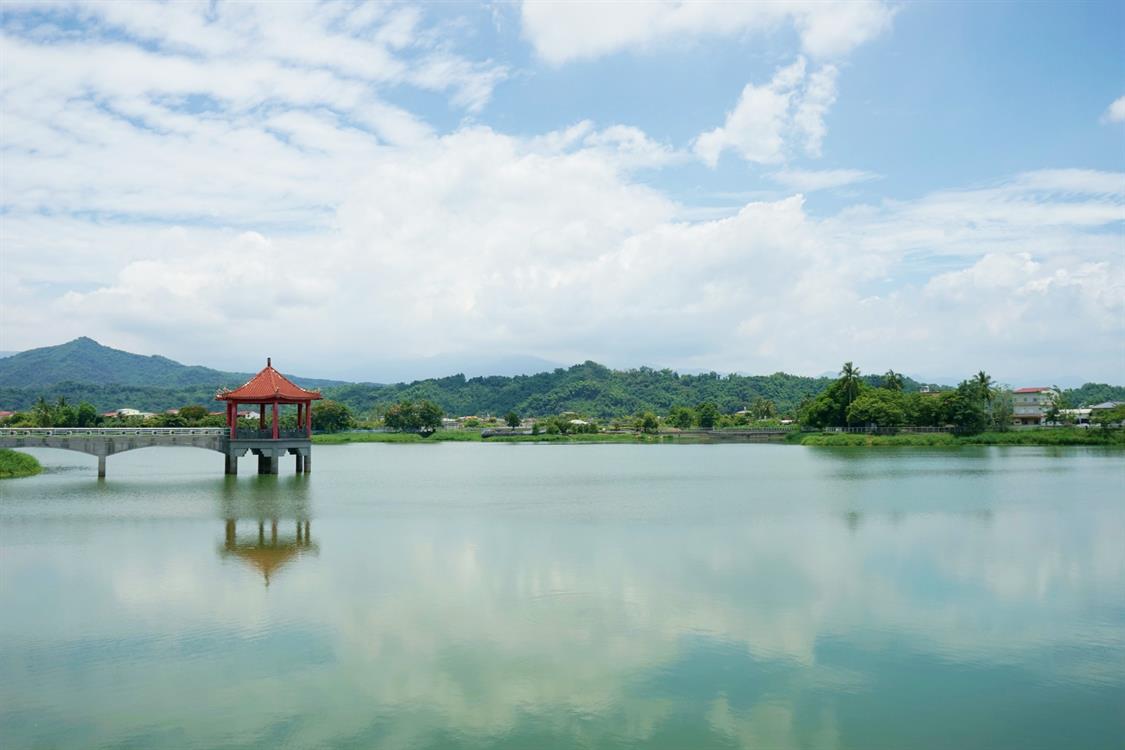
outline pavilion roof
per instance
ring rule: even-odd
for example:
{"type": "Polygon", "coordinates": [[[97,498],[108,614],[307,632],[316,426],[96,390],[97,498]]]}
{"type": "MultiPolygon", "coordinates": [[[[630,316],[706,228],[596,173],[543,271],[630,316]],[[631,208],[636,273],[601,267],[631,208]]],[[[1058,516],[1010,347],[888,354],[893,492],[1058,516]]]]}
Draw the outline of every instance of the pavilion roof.
{"type": "Polygon", "coordinates": [[[272,367],[271,359],[267,359],[267,366],[242,386],[233,390],[220,390],[216,395],[216,400],[247,402],[267,402],[275,400],[292,401],[319,400],[323,396],[317,391],[307,390],[298,386],[272,367]]]}

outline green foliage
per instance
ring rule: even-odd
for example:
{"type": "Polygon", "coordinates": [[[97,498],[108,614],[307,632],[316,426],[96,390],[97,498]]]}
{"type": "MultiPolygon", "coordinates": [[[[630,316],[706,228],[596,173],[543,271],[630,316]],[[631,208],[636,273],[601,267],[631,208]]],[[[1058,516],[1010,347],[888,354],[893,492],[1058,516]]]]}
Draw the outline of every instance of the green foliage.
{"type": "Polygon", "coordinates": [[[690,429],[696,421],[696,417],[695,413],[691,408],[684,406],[675,406],[669,413],[668,421],[673,427],[683,430],[690,429]]]}
{"type": "Polygon", "coordinates": [[[637,417],[635,429],[639,432],[650,434],[656,434],[659,430],[659,419],[652,411],[646,411],[637,417]]]}
{"type": "Polygon", "coordinates": [[[1125,405],[1121,405],[1110,409],[1098,410],[1092,414],[1092,421],[1105,431],[1116,425],[1122,425],[1125,421],[1125,405]]]}
{"type": "Polygon", "coordinates": [[[519,415],[513,411],[509,411],[505,416],[505,422],[508,427],[513,428],[519,427],[521,421],[519,415]]]}
{"type": "MultiPolygon", "coordinates": [[[[225,372],[197,366],[186,366],[164,357],[139,355],[106,347],[87,337],[82,337],[63,344],[25,351],[0,360],[0,386],[58,391],[51,386],[67,382],[100,385],[152,387],[167,389],[202,388],[207,395],[204,399],[183,399],[174,403],[211,399],[219,386],[236,387],[249,380],[252,374],[225,372]]],[[[305,379],[293,379],[305,387],[336,385],[341,381],[305,379]]],[[[169,409],[172,403],[162,403],[147,408],[169,409]]],[[[122,404],[112,403],[104,408],[114,408],[122,404]]],[[[141,404],[130,404],[142,409],[141,404]]]]}
{"type": "Polygon", "coordinates": [[[697,406],[695,410],[699,426],[704,429],[714,429],[720,417],[719,409],[715,403],[709,401],[705,401],[697,406]]]}
{"type": "Polygon", "coordinates": [[[384,424],[389,428],[394,430],[424,433],[432,433],[440,427],[443,413],[437,405],[427,400],[414,401],[403,401],[388,408],[384,416],[384,424]]]}
{"type": "Polygon", "coordinates": [[[888,370],[886,374],[883,377],[882,388],[894,391],[902,391],[905,383],[903,376],[893,370],[888,370]]]}
{"type": "Polygon", "coordinates": [[[1078,407],[1085,407],[1109,401],[1125,401],[1125,386],[1115,386],[1099,383],[1087,383],[1078,388],[1066,390],[1063,394],[1069,402],[1078,407]]]}
{"type": "Polygon", "coordinates": [[[331,433],[339,432],[353,426],[354,419],[350,409],[344,404],[330,400],[315,402],[312,408],[312,426],[315,431],[331,433]]]}
{"type": "Polygon", "coordinates": [[[879,432],[896,433],[906,422],[906,409],[905,398],[898,390],[878,389],[866,389],[851,404],[847,410],[848,423],[862,425],[874,425],[879,432]]]}
{"type": "Polygon", "coordinates": [[[206,419],[209,415],[206,407],[198,405],[187,405],[181,407],[178,411],[180,417],[191,423],[197,422],[206,419]]]}
{"type": "Polygon", "coordinates": [[[776,406],[772,400],[760,396],[755,398],[749,409],[752,418],[756,420],[770,419],[775,418],[778,414],[776,406]]]}
{"type": "Polygon", "coordinates": [[[31,455],[8,449],[0,449],[0,479],[6,479],[30,476],[40,473],[43,469],[37,459],[31,455]]]}

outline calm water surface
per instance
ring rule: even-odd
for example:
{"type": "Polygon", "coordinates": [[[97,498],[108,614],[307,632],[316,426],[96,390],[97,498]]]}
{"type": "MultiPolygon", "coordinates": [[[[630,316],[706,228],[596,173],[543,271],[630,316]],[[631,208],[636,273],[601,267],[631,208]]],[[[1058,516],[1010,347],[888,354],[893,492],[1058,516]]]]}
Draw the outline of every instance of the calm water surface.
{"type": "Polygon", "coordinates": [[[761,445],[642,446],[438,444],[317,446],[312,476],[254,477],[250,458],[238,478],[224,478],[219,454],[191,449],[148,449],[110,458],[108,481],[96,481],[92,457],[39,450],[47,475],[0,484],[0,745],[4,748],[833,748],[925,750],[931,748],[1120,748],[1125,734],[1125,454],[1088,449],[837,450],[761,445]]]}

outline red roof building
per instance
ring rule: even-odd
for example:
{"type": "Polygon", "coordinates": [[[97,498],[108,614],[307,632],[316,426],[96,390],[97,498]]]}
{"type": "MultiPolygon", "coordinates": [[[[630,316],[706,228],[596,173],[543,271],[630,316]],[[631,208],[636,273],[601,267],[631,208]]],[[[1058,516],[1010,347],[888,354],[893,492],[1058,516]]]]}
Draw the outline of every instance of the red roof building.
{"type": "Polygon", "coordinates": [[[259,430],[263,434],[266,428],[266,405],[272,405],[272,440],[280,439],[279,420],[279,404],[297,405],[297,424],[306,436],[311,436],[311,402],[323,398],[318,391],[307,390],[298,386],[272,367],[272,361],[267,357],[267,366],[244,385],[234,390],[221,390],[216,395],[216,400],[225,400],[227,421],[233,440],[237,437],[238,404],[255,404],[259,406],[259,430]]]}

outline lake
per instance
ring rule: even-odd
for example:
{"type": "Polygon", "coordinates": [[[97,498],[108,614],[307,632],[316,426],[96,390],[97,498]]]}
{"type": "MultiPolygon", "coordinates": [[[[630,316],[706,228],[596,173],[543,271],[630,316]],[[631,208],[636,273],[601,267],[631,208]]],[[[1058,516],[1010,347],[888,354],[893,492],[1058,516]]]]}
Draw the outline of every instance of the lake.
{"type": "Polygon", "coordinates": [[[36,450],[48,473],[0,486],[0,747],[17,748],[747,748],[965,749],[1120,748],[1125,731],[1125,453],[1084,448],[832,449],[774,445],[537,445],[444,444],[316,446],[314,474],[258,477],[246,457],[239,477],[224,477],[222,455],[194,449],[146,449],[109,458],[107,481],[95,479],[95,459],[76,453],[36,450]]]}

